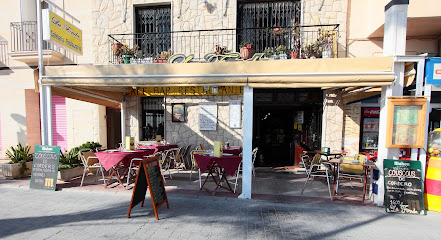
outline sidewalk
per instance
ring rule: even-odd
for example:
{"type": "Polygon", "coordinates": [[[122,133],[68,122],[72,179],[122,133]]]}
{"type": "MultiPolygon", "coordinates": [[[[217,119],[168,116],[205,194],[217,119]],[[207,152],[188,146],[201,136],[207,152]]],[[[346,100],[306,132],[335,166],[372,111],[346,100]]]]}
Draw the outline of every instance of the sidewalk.
{"type": "Polygon", "coordinates": [[[105,190],[102,184],[98,186],[103,190],[91,190],[91,188],[66,187],[56,191],[34,190],[28,188],[29,180],[18,180],[10,181],[2,180],[0,184],[0,238],[7,239],[169,239],[317,239],[439,239],[439,224],[441,220],[441,213],[429,212],[427,216],[389,214],[382,208],[340,202],[322,201],[315,202],[303,201],[284,203],[270,201],[237,199],[232,197],[203,195],[204,191],[199,191],[198,195],[185,195],[167,190],[170,207],[162,206],[158,212],[160,220],[156,220],[154,214],[150,198],[146,198],[144,207],[136,206],[132,211],[130,220],[126,218],[132,191],[123,190],[120,186],[105,190]]]}

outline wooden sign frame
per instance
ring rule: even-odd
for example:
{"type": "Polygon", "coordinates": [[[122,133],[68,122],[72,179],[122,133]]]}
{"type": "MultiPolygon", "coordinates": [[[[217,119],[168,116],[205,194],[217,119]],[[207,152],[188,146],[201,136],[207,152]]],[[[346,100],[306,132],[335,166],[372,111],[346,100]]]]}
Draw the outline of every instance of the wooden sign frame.
{"type": "Polygon", "coordinates": [[[155,216],[158,221],[159,219],[157,211],[165,202],[169,209],[169,205],[164,185],[163,177],[162,176],[159,161],[159,154],[155,154],[154,156],[147,157],[140,162],[139,169],[136,178],[135,185],[133,189],[132,197],[127,216],[128,219],[130,216],[131,209],[141,202],[142,202],[141,207],[143,207],[146,193],[147,191],[147,186],[149,189],[155,216]],[[154,182],[150,180],[157,180],[158,178],[160,179],[159,183],[160,185],[158,190],[158,182],[154,182]],[[163,199],[158,199],[158,197],[162,197],[163,199]],[[163,191],[158,193],[157,190],[163,191]],[[157,194],[163,194],[163,196],[159,195],[157,194]],[[154,179],[150,179],[154,177],[154,179]]]}
{"type": "Polygon", "coordinates": [[[424,141],[426,125],[426,119],[427,97],[388,97],[388,115],[387,124],[386,147],[389,148],[424,148],[424,141]],[[416,128],[415,136],[416,140],[413,144],[406,144],[394,143],[399,140],[397,134],[394,135],[394,130],[399,128],[403,128],[401,132],[408,135],[412,134],[412,131],[408,131],[411,129],[416,128]],[[416,116],[411,117],[411,114],[402,114],[406,116],[407,123],[400,123],[397,115],[400,114],[394,114],[400,110],[395,108],[404,106],[413,106],[418,107],[416,116]],[[417,122],[416,124],[408,123],[412,118],[416,118],[417,122]]]}

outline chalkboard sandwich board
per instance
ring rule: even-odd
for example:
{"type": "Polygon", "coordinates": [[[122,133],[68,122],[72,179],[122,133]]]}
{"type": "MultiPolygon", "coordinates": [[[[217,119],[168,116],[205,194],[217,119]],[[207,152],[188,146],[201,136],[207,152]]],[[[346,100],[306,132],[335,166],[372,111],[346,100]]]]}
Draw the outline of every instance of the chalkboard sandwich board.
{"type": "Polygon", "coordinates": [[[425,214],[422,187],[422,178],[421,162],[417,161],[401,160],[394,160],[384,159],[384,173],[385,195],[385,202],[386,212],[393,213],[416,214],[425,214]]]}
{"type": "Polygon", "coordinates": [[[142,202],[141,207],[143,207],[146,193],[148,186],[150,193],[153,207],[155,215],[157,220],[159,220],[157,210],[160,207],[165,203],[169,209],[169,205],[165,190],[159,162],[159,154],[154,154],[156,155],[148,157],[141,161],[137,175],[132,195],[132,197],[127,216],[129,219],[131,210],[134,207],[138,204],[142,202]]]}
{"type": "Polygon", "coordinates": [[[30,184],[30,188],[37,189],[55,190],[57,181],[59,160],[60,152],[60,147],[58,146],[36,145],[35,148],[33,162],[32,172],[30,184]]]}

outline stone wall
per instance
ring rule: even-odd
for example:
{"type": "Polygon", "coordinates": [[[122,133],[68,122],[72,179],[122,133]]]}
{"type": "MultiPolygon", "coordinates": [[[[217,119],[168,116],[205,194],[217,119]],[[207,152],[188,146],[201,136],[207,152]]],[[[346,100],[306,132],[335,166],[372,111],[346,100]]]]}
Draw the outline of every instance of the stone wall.
{"type": "Polygon", "coordinates": [[[346,57],[346,44],[347,24],[348,4],[348,0],[305,0],[303,19],[303,25],[339,24],[339,35],[338,40],[339,44],[338,49],[338,57],[346,57]]]}
{"type": "MultiPolygon", "coordinates": [[[[93,2],[93,38],[94,64],[108,64],[109,58],[110,45],[108,41],[108,34],[123,34],[134,33],[134,17],[133,15],[135,6],[162,5],[170,4],[172,13],[172,31],[212,29],[236,28],[236,1],[208,0],[208,5],[207,10],[203,8],[200,0],[180,1],[176,0],[168,1],[146,0],[127,0],[123,1],[113,0],[97,0],[93,2]]],[[[207,37],[203,45],[206,49],[195,49],[204,53],[214,51],[216,44],[227,45],[227,49],[234,49],[233,43],[235,43],[235,33],[230,32],[228,36],[223,36],[220,41],[219,38],[207,37]]],[[[185,51],[195,44],[191,41],[198,41],[198,35],[193,36],[180,34],[186,39],[178,38],[173,38],[173,46],[179,46],[179,48],[173,47],[174,53],[183,53],[190,54],[185,51]]],[[[128,35],[122,38],[132,43],[133,35],[128,35]]],[[[193,49],[191,53],[198,53],[193,49]]],[[[216,33],[209,33],[214,36],[216,33]]]]}
{"type": "MultiPolygon", "coordinates": [[[[213,148],[213,142],[218,141],[229,142],[231,146],[242,146],[242,128],[238,129],[231,129],[229,126],[229,100],[243,100],[242,95],[233,95],[229,96],[179,96],[166,99],[166,107],[165,140],[171,143],[175,143],[181,146],[192,144],[192,150],[197,144],[202,144],[207,148],[213,148]],[[218,122],[216,131],[199,131],[199,102],[210,102],[218,104],[218,122]],[[171,103],[185,103],[186,122],[182,123],[172,122],[171,107],[171,103]]],[[[135,143],[139,142],[140,120],[138,116],[140,116],[140,97],[125,97],[126,109],[125,108],[126,129],[126,134],[135,138],[135,143]]]]}
{"type": "Polygon", "coordinates": [[[341,90],[325,90],[324,93],[324,106],[322,126],[322,147],[329,147],[333,150],[337,150],[338,151],[342,150],[342,146],[343,120],[343,107],[341,90]]]}

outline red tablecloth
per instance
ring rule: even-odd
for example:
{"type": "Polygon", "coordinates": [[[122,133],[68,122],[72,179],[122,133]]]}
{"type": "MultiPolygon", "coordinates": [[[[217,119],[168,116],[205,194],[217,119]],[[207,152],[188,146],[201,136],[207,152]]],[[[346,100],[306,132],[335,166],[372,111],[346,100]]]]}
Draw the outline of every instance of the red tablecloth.
{"type": "Polygon", "coordinates": [[[143,146],[139,146],[139,149],[153,149],[155,154],[157,152],[162,152],[168,150],[172,148],[178,148],[178,145],[172,144],[168,145],[155,145],[143,146]]]}
{"type": "Polygon", "coordinates": [[[231,156],[213,157],[208,155],[196,154],[194,156],[198,166],[200,168],[201,172],[205,172],[205,171],[209,166],[215,162],[222,168],[226,171],[225,172],[232,176],[233,176],[238,168],[239,165],[242,160],[242,157],[238,156],[231,156]]]}
{"type": "Polygon", "coordinates": [[[223,152],[226,153],[232,154],[236,156],[239,156],[242,151],[242,148],[240,147],[231,147],[227,148],[223,148],[223,152]]]}
{"type": "Polygon", "coordinates": [[[124,166],[129,166],[131,159],[136,158],[143,158],[143,156],[154,154],[154,149],[144,149],[142,150],[136,150],[136,152],[122,152],[118,151],[114,152],[110,152],[104,151],[95,153],[105,170],[109,170],[120,162],[122,162],[124,166]]]}

